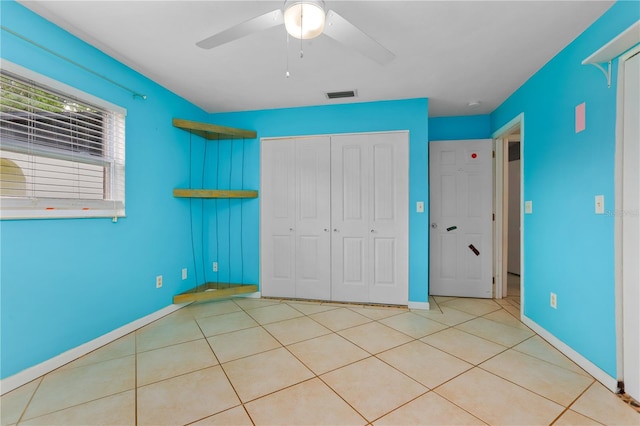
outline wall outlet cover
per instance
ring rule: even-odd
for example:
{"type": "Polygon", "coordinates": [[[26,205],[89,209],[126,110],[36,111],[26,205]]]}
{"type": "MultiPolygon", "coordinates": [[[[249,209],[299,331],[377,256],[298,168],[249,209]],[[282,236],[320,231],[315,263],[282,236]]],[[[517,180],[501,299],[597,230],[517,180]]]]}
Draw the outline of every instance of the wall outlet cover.
{"type": "Polygon", "coordinates": [[[595,213],[598,214],[604,214],[604,203],[605,205],[604,199],[604,195],[596,195],[595,198],[595,213]]]}
{"type": "Polygon", "coordinates": [[[532,201],[525,201],[525,214],[532,214],[532,201]]]}

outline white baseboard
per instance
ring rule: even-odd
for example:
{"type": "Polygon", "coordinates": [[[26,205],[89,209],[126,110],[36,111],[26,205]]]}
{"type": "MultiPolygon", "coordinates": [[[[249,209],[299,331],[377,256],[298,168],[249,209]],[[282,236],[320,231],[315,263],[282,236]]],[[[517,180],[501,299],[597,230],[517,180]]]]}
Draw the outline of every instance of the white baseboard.
{"type": "Polygon", "coordinates": [[[408,302],[408,309],[425,310],[430,310],[430,306],[429,302],[408,302]]]}
{"type": "Polygon", "coordinates": [[[71,349],[34,366],[28,368],[12,376],[0,380],[0,394],[4,394],[21,386],[68,363],[126,335],[189,304],[190,303],[170,305],[153,313],[132,322],[114,330],[86,343],[71,349]]]}
{"type": "Polygon", "coordinates": [[[522,322],[529,327],[544,339],[578,365],[597,380],[614,393],[617,392],[617,380],[609,375],[590,361],[563,342],[532,320],[524,315],[522,315],[522,322]]]}
{"type": "Polygon", "coordinates": [[[248,293],[235,295],[232,297],[237,298],[261,298],[261,292],[255,292],[253,293],[248,293]]]}

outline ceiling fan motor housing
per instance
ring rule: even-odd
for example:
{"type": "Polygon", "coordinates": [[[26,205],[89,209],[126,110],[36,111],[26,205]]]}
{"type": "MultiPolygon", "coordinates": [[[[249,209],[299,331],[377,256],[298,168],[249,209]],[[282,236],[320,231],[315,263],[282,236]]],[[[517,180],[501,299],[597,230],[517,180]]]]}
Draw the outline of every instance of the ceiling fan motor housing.
{"type": "Polygon", "coordinates": [[[299,39],[312,39],[323,33],[325,21],[324,0],[289,0],[285,3],[284,10],[284,21],[287,32],[292,36],[299,39]]]}

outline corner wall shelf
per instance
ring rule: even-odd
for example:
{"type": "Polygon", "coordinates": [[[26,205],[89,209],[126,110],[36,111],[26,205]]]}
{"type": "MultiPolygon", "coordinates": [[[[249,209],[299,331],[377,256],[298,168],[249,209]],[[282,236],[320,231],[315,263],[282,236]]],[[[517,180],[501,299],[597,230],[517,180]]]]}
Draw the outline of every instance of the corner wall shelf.
{"type": "Polygon", "coordinates": [[[174,197],[183,198],[254,198],[258,198],[258,190],[228,190],[206,189],[174,189],[173,192],[174,197]]]}
{"type": "Polygon", "coordinates": [[[173,301],[174,304],[202,301],[225,298],[236,295],[243,294],[254,293],[258,291],[257,285],[238,284],[218,283],[211,283],[211,282],[199,286],[195,288],[174,296],[173,301]]]}
{"type": "MultiPolygon", "coordinates": [[[[205,273],[205,283],[174,296],[173,300],[174,304],[204,301],[231,297],[237,295],[258,292],[258,286],[254,284],[239,284],[212,282],[207,282],[205,273]]],[[[186,120],[177,118],[173,118],[172,122],[173,126],[190,132],[207,140],[218,141],[226,140],[241,139],[255,139],[258,133],[254,131],[186,120]]],[[[246,199],[258,197],[258,190],[191,189],[175,188],[173,192],[174,197],[181,198],[222,199],[246,199]]],[[[239,237],[242,238],[242,228],[239,237]]],[[[230,231],[229,237],[230,241],[232,236],[230,231]]],[[[239,238],[234,234],[233,238],[239,238]]],[[[241,208],[243,203],[239,203],[241,208]]]]}
{"type": "Polygon", "coordinates": [[[257,137],[257,132],[250,130],[239,129],[211,124],[192,121],[177,118],[173,118],[173,126],[185,130],[189,131],[208,140],[221,140],[239,138],[244,138],[253,139],[257,137]]]}

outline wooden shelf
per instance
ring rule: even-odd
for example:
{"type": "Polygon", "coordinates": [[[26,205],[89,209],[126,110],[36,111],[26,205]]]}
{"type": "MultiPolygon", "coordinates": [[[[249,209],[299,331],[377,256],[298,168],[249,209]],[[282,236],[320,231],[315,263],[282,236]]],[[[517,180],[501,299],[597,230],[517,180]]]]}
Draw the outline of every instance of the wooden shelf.
{"type": "Polygon", "coordinates": [[[258,285],[231,284],[227,283],[206,283],[173,297],[173,304],[211,300],[231,297],[232,296],[241,294],[254,293],[258,291],[258,285]]]}
{"type": "Polygon", "coordinates": [[[251,130],[247,130],[204,123],[175,118],[173,120],[173,126],[186,130],[205,138],[209,140],[220,140],[240,138],[255,139],[257,136],[257,132],[251,130]]]}
{"type": "Polygon", "coordinates": [[[258,198],[258,190],[226,190],[204,189],[174,189],[173,192],[174,197],[183,198],[258,198]]]}

